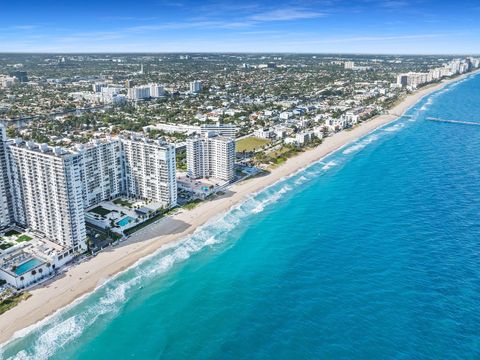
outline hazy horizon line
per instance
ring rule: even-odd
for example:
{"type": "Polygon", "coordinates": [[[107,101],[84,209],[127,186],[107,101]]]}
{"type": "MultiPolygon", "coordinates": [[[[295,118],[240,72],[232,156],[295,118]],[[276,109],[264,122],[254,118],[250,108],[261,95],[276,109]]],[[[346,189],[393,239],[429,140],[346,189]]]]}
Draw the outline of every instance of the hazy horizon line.
{"type": "Polygon", "coordinates": [[[51,55],[97,55],[120,54],[124,55],[145,54],[214,54],[269,54],[292,55],[367,55],[390,56],[480,56],[480,53],[411,53],[367,52],[363,53],[359,52],[303,52],[285,52],[279,51],[266,52],[251,51],[253,52],[243,51],[234,52],[232,51],[164,51],[137,51],[133,52],[125,51],[118,51],[100,52],[94,51],[90,52],[86,51],[72,52],[60,52],[54,51],[50,52],[36,51],[27,51],[23,52],[13,51],[0,51],[0,55],[51,55]]]}

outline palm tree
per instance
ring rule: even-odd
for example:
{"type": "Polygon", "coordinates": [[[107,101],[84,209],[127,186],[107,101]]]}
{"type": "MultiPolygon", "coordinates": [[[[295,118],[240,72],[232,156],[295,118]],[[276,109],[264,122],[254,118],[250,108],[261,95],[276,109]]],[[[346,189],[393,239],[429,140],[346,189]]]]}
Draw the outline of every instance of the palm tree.
{"type": "Polygon", "coordinates": [[[89,251],[93,251],[92,250],[94,244],[93,241],[89,236],[87,239],[87,244],[89,251]]]}
{"type": "Polygon", "coordinates": [[[37,272],[36,270],[32,270],[31,273],[32,274],[34,278],[34,283],[36,280],[35,276],[37,272]]]}
{"type": "Polygon", "coordinates": [[[24,280],[24,276],[22,276],[21,275],[20,280],[22,283],[22,289],[24,286],[23,282],[24,280]]]}
{"type": "Polygon", "coordinates": [[[37,271],[41,274],[43,273],[43,269],[41,268],[37,271]]]}

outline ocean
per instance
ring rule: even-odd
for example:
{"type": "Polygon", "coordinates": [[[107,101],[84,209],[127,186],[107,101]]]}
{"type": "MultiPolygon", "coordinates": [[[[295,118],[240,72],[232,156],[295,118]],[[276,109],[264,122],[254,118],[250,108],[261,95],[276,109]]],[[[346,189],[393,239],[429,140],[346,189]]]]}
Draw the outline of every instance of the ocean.
{"type": "Polygon", "coordinates": [[[480,359],[480,126],[433,122],[428,117],[480,122],[480,76],[471,76],[424,98],[403,117],[346,146],[323,160],[264,190],[204,226],[180,243],[150,256],[60,312],[26,331],[3,347],[0,355],[6,359],[379,359],[480,359]]]}

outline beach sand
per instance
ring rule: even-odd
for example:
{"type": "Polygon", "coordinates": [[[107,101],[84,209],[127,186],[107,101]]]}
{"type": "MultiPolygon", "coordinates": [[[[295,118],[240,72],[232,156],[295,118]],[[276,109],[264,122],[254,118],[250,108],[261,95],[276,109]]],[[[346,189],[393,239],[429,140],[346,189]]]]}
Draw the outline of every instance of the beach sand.
{"type": "Polygon", "coordinates": [[[386,114],[378,116],[355,127],[348,131],[342,131],[325,139],[322,144],[315,148],[302,153],[274,169],[267,175],[253,178],[232,186],[225,195],[201,204],[192,210],[183,210],[135,233],[131,238],[114,247],[109,247],[87,261],[71,267],[65,272],[31,290],[32,297],[0,316],[0,344],[6,342],[17,332],[36,323],[68,305],[81,296],[90,292],[117,273],[130,267],[140,259],[154,252],[167,244],[179,241],[213,218],[227,211],[234,205],[244,200],[250,195],[319,160],[343,146],[396,119],[425,96],[441,88],[447,84],[462,79],[464,75],[456,78],[423,88],[408,96],[386,114]]]}

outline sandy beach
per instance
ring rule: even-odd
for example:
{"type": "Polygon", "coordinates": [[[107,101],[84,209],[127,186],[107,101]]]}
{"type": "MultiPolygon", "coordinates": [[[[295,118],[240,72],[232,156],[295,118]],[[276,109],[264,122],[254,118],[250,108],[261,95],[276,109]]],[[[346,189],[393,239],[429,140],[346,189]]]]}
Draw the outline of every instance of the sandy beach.
{"type": "Polygon", "coordinates": [[[201,204],[192,210],[182,210],[136,233],[129,239],[114,247],[107,248],[96,256],[69,269],[48,282],[30,290],[31,297],[0,316],[0,344],[6,342],[17,332],[38,322],[73,302],[77,298],[92,291],[115,274],[132,266],[140,259],[153,253],[165,245],[179,241],[213,218],[227,211],[236,204],[243,201],[250,195],[319,160],[343,146],[398,118],[409,108],[416,104],[421,98],[439,89],[448,84],[462,79],[472,73],[423,88],[410,95],[384,115],[378,116],[357,126],[349,131],[343,131],[325,139],[322,144],[315,148],[304,152],[271,171],[268,175],[258,177],[244,181],[231,187],[225,195],[201,204]]]}

